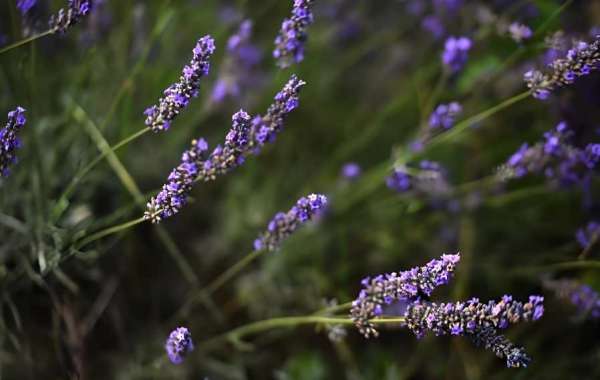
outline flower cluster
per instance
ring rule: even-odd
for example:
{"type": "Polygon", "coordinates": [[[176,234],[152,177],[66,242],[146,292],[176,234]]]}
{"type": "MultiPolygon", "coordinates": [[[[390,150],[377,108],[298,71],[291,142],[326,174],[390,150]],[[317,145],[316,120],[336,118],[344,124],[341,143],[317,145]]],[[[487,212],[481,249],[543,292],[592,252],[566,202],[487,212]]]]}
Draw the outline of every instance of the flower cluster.
{"type": "Polygon", "coordinates": [[[23,15],[27,14],[37,3],[37,0],[18,0],[17,3],[17,7],[21,13],[23,15]]]}
{"type": "Polygon", "coordinates": [[[352,304],[351,317],[361,334],[367,338],[378,335],[375,325],[369,320],[382,314],[384,305],[389,305],[393,302],[405,300],[416,301],[425,296],[430,296],[434,289],[439,286],[448,283],[460,258],[460,254],[447,254],[438,259],[432,260],[422,267],[417,267],[398,273],[394,272],[372,278],[368,277],[363,279],[361,283],[363,287],[358,297],[352,304]]]}
{"type": "Polygon", "coordinates": [[[261,52],[255,45],[250,42],[253,24],[251,20],[244,20],[240,25],[238,31],[229,38],[227,45],[227,56],[211,93],[211,100],[215,103],[221,102],[227,98],[236,98],[240,96],[244,89],[252,86],[256,81],[255,67],[259,62],[261,58],[261,52]]]}
{"type": "Polygon", "coordinates": [[[515,22],[509,25],[508,31],[510,35],[513,40],[519,43],[523,41],[532,37],[533,33],[531,29],[526,25],[515,22]]]}
{"type": "Polygon", "coordinates": [[[88,15],[92,7],[92,0],[68,0],[68,4],[67,8],[61,8],[56,15],[52,15],[49,21],[50,30],[54,33],[58,32],[65,33],[71,27],[79,23],[84,17],[88,15]]]}
{"type": "Polygon", "coordinates": [[[194,182],[213,180],[222,175],[241,165],[247,156],[259,153],[262,146],[268,142],[274,141],[276,135],[282,128],[286,115],[299,105],[299,90],[305,83],[293,75],[283,89],[275,97],[275,101],[269,108],[265,116],[257,116],[252,118],[245,112],[241,110],[232,116],[232,127],[227,135],[223,146],[219,145],[208,155],[208,145],[204,139],[199,139],[192,141],[191,148],[184,153],[180,165],[172,171],[161,191],[147,203],[147,207],[144,218],[158,224],[162,220],[178,213],[185,204],[194,182]]]}
{"type": "Polygon", "coordinates": [[[202,77],[208,75],[210,66],[209,60],[215,49],[214,40],[208,35],[199,39],[193,50],[193,57],[188,65],[184,67],[178,82],[174,83],[163,91],[164,96],[159,99],[158,104],[148,108],[143,112],[146,116],[145,124],[151,128],[154,132],[164,131],[168,130],[172,122],[183,109],[187,107],[191,99],[198,96],[200,87],[200,82],[202,77]]]}
{"type": "Polygon", "coordinates": [[[419,194],[426,195],[441,195],[449,192],[449,186],[446,173],[439,163],[427,160],[424,160],[419,163],[419,170],[415,171],[406,167],[398,167],[394,169],[393,173],[386,178],[386,183],[387,187],[397,192],[402,193],[412,191],[419,194]]]}
{"type": "Polygon", "coordinates": [[[265,249],[269,251],[273,251],[278,249],[284,239],[288,237],[302,225],[313,218],[316,215],[323,211],[327,204],[327,200],[326,196],[319,194],[311,194],[305,197],[300,198],[292,208],[286,213],[281,212],[277,213],[269,223],[266,231],[257,238],[254,242],[254,248],[256,251],[265,249]]]}
{"type": "Polygon", "coordinates": [[[361,168],[357,163],[353,162],[347,162],[349,163],[344,164],[342,168],[341,173],[343,178],[351,181],[355,180],[359,177],[360,177],[362,171],[361,168]]]}
{"type": "Polygon", "coordinates": [[[547,99],[553,90],[559,87],[570,85],[579,77],[587,75],[592,71],[600,68],[600,36],[597,36],[595,40],[591,43],[579,42],[574,47],[567,51],[566,57],[555,60],[549,64],[549,72],[545,73],[537,70],[529,70],[524,75],[524,79],[533,96],[538,99],[547,99]]]}
{"type": "Polygon", "coordinates": [[[557,298],[564,300],[575,306],[581,316],[596,319],[600,318],[600,295],[592,288],[586,284],[582,284],[576,281],[567,279],[563,279],[561,280],[545,280],[543,283],[544,287],[554,292],[557,298]]]}
{"type": "Polygon", "coordinates": [[[26,121],[24,113],[26,110],[21,107],[17,107],[16,109],[8,113],[8,119],[6,125],[0,131],[0,177],[2,176],[7,177],[10,173],[10,166],[17,161],[16,150],[20,148],[21,144],[19,139],[17,136],[17,132],[25,125],[26,121]]]}
{"type": "Polygon", "coordinates": [[[594,221],[590,221],[586,226],[581,228],[577,230],[576,235],[576,239],[582,249],[588,248],[596,240],[600,239],[600,223],[594,221]]]}
{"type": "Polygon", "coordinates": [[[311,9],[314,0],[294,0],[291,18],[287,18],[282,22],[281,29],[275,40],[275,48],[273,52],[273,56],[277,61],[277,65],[281,68],[286,68],[290,66],[294,63],[298,63],[302,61],[304,57],[304,45],[307,39],[307,28],[313,21],[313,15],[311,9]]]}
{"type": "Polygon", "coordinates": [[[208,145],[204,139],[193,140],[189,149],[183,153],[181,163],[169,174],[168,181],[156,197],[151,198],[147,205],[147,209],[144,215],[146,219],[156,223],[177,213],[186,203],[194,181],[199,180],[207,181],[215,179],[217,175],[224,174],[233,168],[243,163],[244,155],[250,142],[250,117],[245,111],[241,110],[232,116],[232,127],[227,135],[224,147],[217,146],[210,155],[206,156],[208,145]]]}
{"type": "Polygon", "coordinates": [[[501,168],[499,172],[500,177],[505,178],[522,177],[528,174],[544,174],[548,179],[555,180],[564,185],[585,184],[590,177],[594,169],[600,160],[600,144],[589,144],[582,149],[569,144],[569,139],[572,134],[565,122],[560,122],[555,129],[544,134],[544,140],[532,146],[525,143],[509,159],[506,165],[501,168]]]}
{"type": "Polygon", "coordinates": [[[444,303],[436,303],[425,300],[437,286],[448,283],[460,258],[458,255],[443,255],[440,260],[433,260],[424,267],[419,267],[403,272],[380,275],[372,279],[367,277],[362,281],[363,287],[358,298],[352,303],[351,318],[361,333],[367,338],[378,334],[372,319],[390,311],[395,311],[392,303],[400,304],[398,311],[404,318],[404,325],[408,328],[419,338],[423,337],[428,330],[437,335],[457,335],[470,337],[476,344],[492,351],[499,357],[506,359],[508,367],[526,367],[529,359],[523,350],[515,346],[497,331],[517,322],[538,320],[544,314],[543,297],[535,295],[529,297],[528,303],[517,302],[509,295],[503,296],[501,300],[482,303],[476,298],[464,302],[444,303]]]}
{"type": "Polygon", "coordinates": [[[444,51],[442,55],[442,63],[453,73],[459,72],[466,63],[468,59],[468,53],[472,46],[472,41],[467,37],[456,37],[450,36],[445,42],[444,51]]]}
{"type": "Polygon", "coordinates": [[[174,364],[181,364],[187,355],[192,351],[193,351],[194,347],[190,331],[184,327],[179,327],[171,332],[165,344],[165,349],[170,360],[174,364]]]}
{"type": "Polygon", "coordinates": [[[462,113],[462,109],[461,105],[457,102],[452,102],[448,104],[441,104],[437,106],[430,116],[429,121],[429,125],[430,129],[435,130],[447,130],[453,127],[457,116],[458,116],[462,113]]]}

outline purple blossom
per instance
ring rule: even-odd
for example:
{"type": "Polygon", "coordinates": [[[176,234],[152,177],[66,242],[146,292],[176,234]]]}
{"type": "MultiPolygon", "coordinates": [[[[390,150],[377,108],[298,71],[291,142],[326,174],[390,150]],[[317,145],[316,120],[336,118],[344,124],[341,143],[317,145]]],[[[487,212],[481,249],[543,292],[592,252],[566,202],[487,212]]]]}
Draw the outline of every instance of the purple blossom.
{"type": "Polygon", "coordinates": [[[24,114],[26,110],[21,107],[17,107],[16,109],[8,113],[8,119],[6,125],[0,131],[0,176],[7,177],[10,173],[10,167],[17,162],[16,152],[21,146],[21,142],[17,135],[18,131],[25,125],[26,119],[24,114]]]}
{"type": "Polygon", "coordinates": [[[27,13],[37,4],[37,0],[18,0],[17,3],[17,7],[20,11],[23,16],[27,13]]]}
{"type": "Polygon", "coordinates": [[[529,356],[525,352],[523,348],[515,345],[503,335],[498,334],[497,330],[491,327],[485,327],[477,331],[469,336],[476,346],[482,347],[495,353],[496,356],[506,360],[506,364],[508,368],[514,368],[527,367],[531,360],[529,356]]]}
{"type": "Polygon", "coordinates": [[[421,23],[421,27],[432,35],[434,39],[438,39],[442,37],[445,33],[445,28],[441,20],[438,16],[434,15],[430,15],[425,17],[424,17],[421,23]]]}
{"type": "Polygon", "coordinates": [[[523,41],[532,37],[533,33],[531,29],[526,25],[514,22],[509,25],[508,31],[510,35],[513,40],[519,43],[523,41]]]}
{"type": "Polygon", "coordinates": [[[386,178],[386,184],[388,188],[397,192],[402,193],[413,191],[418,194],[431,196],[432,195],[441,195],[447,193],[450,188],[447,179],[446,171],[442,168],[440,164],[435,161],[424,160],[419,163],[419,170],[411,169],[404,167],[398,167],[394,169],[393,173],[386,178]]]}
{"type": "Polygon", "coordinates": [[[208,75],[210,66],[209,60],[215,49],[214,40],[208,35],[199,39],[193,51],[193,57],[189,64],[184,67],[178,82],[171,85],[164,92],[164,96],[159,99],[158,104],[148,108],[143,112],[146,116],[145,124],[151,128],[153,132],[165,131],[168,130],[173,120],[178,116],[181,111],[187,107],[191,99],[199,95],[201,77],[208,75]]]}
{"type": "Polygon", "coordinates": [[[268,224],[267,230],[260,235],[254,242],[254,249],[256,251],[265,249],[269,251],[274,251],[278,249],[283,241],[301,226],[322,212],[327,205],[327,200],[326,196],[319,194],[311,194],[307,196],[300,198],[292,208],[287,213],[278,212],[268,224]]]}
{"type": "Polygon", "coordinates": [[[273,56],[277,61],[277,65],[281,68],[286,68],[290,66],[294,63],[298,63],[302,61],[304,57],[304,46],[307,39],[307,28],[313,21],[313,15],[311,9],[314,0],[294,0],[291,17],[284,19],[279,34],[275,40],[275,48],[273,52],[273,56]]]}
{"type": "Polygon", "coordinates": [[[342,168],[342,177],[348,180],[354,180],[358,178],[361,174],[361,168],[357,163],[353,162],[349,162],[349,163],[344,164],[342,168]]]}
{"type": "Polygon", "coordinates": [[[452,102],[448,104],[442,104],[438,105],[436,109],[431,113],[429,120],[429,127],[434,130],[447,130],[453,127],[457,116],[458,116],[462,113],[462,109],[461,105],[457,102],[452,102]]]}
{"type": "Polygon", "coordinates": [[[56,15],[52,15],[49,21],[50,30],[54,33],[58,32],[64,34],[71,27],[79,23],[86,16],[90,13],[93,4],[91,0],[68,0],[68,4],[67,8],[61,8],[56,15]]]}
{"type": "Polygon", "coordinates": [[[600,223],[594,221],[590,221],[586,226],[581,228],[577,230],[576,235],[576,239],[582,249],[587,249],[595,240],[600,239],[600,223]]]}
{"type": "Polygon", "coordinates": [[[451,36],[446,40],[442,57],[443,64],[453,73],[460,71],[466,63],[468,58],[468,53],[472,46],[471,40],[467,37],[455,37],[451,36]]]}
{"type": "Polygon", "coordinates": [[[250,42],[253,24],[250,20],[246,20],[241,23],[237,32],[229,38],[227,45],[227,54],[218,78],[213,88],[211,96],[212,101],[216,103],[221,102],[227,98],[238,98],[246,89],[256,85],[257,79],[256,66],[260,62],[262,53],[255,45],[250,42]]]}
{"type": "Polygon", "coordinates": [[[174,364],[181,364],[185,358],[190,352],[194,350],[194,347],[190,331],[184,327],[179,327],[171,332],[165,344],[165,349],[170,361],[174,364]]]}
{"type": "Polygon", "coordinates": [[[560,280],[547,280],[543,282],[544,287],[554,292],[557,298],[564,300],[572,304],[577,310],[580,316],[595,319],[600,319],[600,295],[592,288],[586,284],[582,284],[574,280],[564,279],[560,280]]]}
{"type": "Polygon", "coordinates": [[[394,272],[372,278],[368,277],[362,280],[363,287],[353,304],[350,315],[361,334],[368,338],[379,334],[374,325],[370,320],[381,313],[382,306],[397,301],[415,301],[424,296],[430,296],[435,288],[448,283],[460,258],[460,254],[447,254],[438,259],[432,260],[422,267],[417,267],[398,273],[394,272]]]}
{"type": "Polygon", "coordinates": [[[600,67],[600,36],[597,36],[595,40],[591,43],[580,42],[567,51],[566,56],[556,59],[549,64],[549,71],[545,73],[537,70],[533,70],[527,71],[524,75],[524,80],[534,97],[542,100],[547,98],[555,89],[572,84],[578,78],[589,74],[600,67]]]}

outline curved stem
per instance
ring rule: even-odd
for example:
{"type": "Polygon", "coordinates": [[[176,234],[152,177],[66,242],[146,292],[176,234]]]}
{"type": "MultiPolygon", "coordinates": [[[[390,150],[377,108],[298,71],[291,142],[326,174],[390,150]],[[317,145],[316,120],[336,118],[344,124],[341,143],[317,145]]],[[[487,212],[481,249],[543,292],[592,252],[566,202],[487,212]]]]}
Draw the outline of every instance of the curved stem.
{"type": "Polygon", "coordinates": [[[12,44],[0,49],[0,54],[2,54],[16,48],[27,44],[41,38],[54,33],[54,31],[52,30],[47,30],[47,31],[34,35],[22,40],[16,42],[12,44]]]}
{"type": "Polygon", "coordinates": [[[232,278],[248,265],[265,252],[265,250],[258,251],[254,251],[247,255],[232,266],[230,267],[218,277],[207,286],[205,292],[209,295],[211,295],[223,286],[226,282],[232,278]]]}
{"type": "Polygon", "coordinates": [[[129,228],[141,223],[145,221],[145,217],[142,217],[114,226],[107,228],[77,240],[73,246],[77,249],[82,248],[90,243],[100,239],[107,236],[118,233],[129,228]]]}
{"type": "MultiPolygon", "coordinates": [[[[293,327],[305,324],[337,324],[350,325],[355,323],[351,319],[347,318],[326,317],[322,316],[310,315],[309,316],[287,317],[274,318],[255,322],[242,326],[236,328],[228,332],[205,341],[202,345],[203,349],[207,349],[224,341],[238,342],[245,336],[269,330],[273,328],[288,327],[293,327]]],[[[377,318],[370,321],[376,324],[390,324],[405,323],[405,317],[398,317],[396,318],[377,318]]]]}

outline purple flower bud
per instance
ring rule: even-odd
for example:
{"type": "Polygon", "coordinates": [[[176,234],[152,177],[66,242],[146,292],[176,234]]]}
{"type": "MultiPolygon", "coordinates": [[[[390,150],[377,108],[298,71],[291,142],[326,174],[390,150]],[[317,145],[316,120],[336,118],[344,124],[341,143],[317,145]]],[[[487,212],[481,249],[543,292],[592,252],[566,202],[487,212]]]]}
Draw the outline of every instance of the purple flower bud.
{"type": "Polygon", "coordinates": [[[0,131],[0,176],[7,177],[10,173],[10,167],[17,162],[16,151],[21,147],[21,143],[17,135],[18,131],[25,125],[26,119],[24,114],[26,110],[21,107],[17,107],[16,109],[8,113],[8,119],[6,125],[0,131]]]}
{"type": "Polygon", "coordinates": [[[281,68],[286,68],[290,66],[294,63],[298,63],[302,61],[304,57],[304,45],[307,39],[307,28],[313,21],[313,15],[311,9],[314,0],[294,0],[291,17],[285,19],[282,23],[281,30],[275,40],[275,48],[273,52],[273,56],[277,61],[277,65],[281,68]]]}
{"type": "Polygon", "coordinates": [[[187,355],[192,351],[193,351],[194,347],[190,331],[184,327],[179,327],[171,332],[165,344],[165,349],[170,361],[174,364],[181,364],[187,355]]]}

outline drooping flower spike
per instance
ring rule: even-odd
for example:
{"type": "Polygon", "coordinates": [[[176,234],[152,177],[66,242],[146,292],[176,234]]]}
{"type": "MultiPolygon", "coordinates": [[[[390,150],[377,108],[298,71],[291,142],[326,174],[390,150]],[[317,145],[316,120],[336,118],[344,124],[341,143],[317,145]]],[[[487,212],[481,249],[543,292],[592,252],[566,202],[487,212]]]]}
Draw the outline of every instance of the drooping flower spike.
{"type": "Polygon", "coordinates": [[[293,5],[291,17],[284,19],[281,26],[281,30],[275,40],[275,48],[273,52],[273,57],[277,60],[277,65],[281,68],[286,68],[295,63],[301,62],[304,58],[305,43],[307,39],[307,28],[312,23],[314,18],[311,9],[314,0],[293,0],[293,5]]]}
{"type": "Polygon", "coordinates": [[[17,162],[16,152],[21,146],[21,142],[17,135],[18,131],[25,125],[26,119],[24,114],[26,110],[21,107],[17,107],[16,109],[8,113],[8,119],[6,124],[0,131],[0,176],[7,177],[10,173],[10,167],[17,162]]]}
{"type": "Polygon", "coordinates": [[[224,145],[218,145],[209,155],[208,146],[205,140],[201,138],[192,141],[191,147],[183,153],[180,165],[172,171],[168,178],[168,182],[164,185],[159,193],[148,202],[144,218],[155,223],[172,216],[179,212],[186,203],[194,182],[215,180],[219,176],[223,175],[242,164],[248,156],[259,153],[262,146],[267,143],[274,141],[277,134],[283,127],[284,121],[288,114],[299,105],[299,90],[305,83],[293,75],[282,90],[275,97],[275,101],[269,108],[265,116],[257,116],[252,119],[247,113],[241,110],[232,116],[232,126],[226,137],[224,145]]]}
{"type": "Polygon", "coordinates": [[[595,40],[591,43],[580,42],[568,51],[565,57],[557,59],[549,64],[549,71],[545,73],[538,70],[529,70],[524,75],[524,79],[533,96],[538,99],[547,99],[555,89],[572,84],[578,78],[589,74],[600,67],[600,36],[597,36],[595,40]]]}
{"type": "Polygon", "coordinates": [[[313,218],[318,214],[323,211],[327,204],[327,197],[321,194],[311,194],[307,196],[300,198],[292,208],[286,213],[281,212],[277,213],[269,223],[266,231],[259,236],[254,242],[254,248],[256,251],[263,250],[273,251],[278,249],[283,241],[301,226],[313,218]]]}
{"type": "Polygon", "coordinates": [[[183,70],[178,82],[171,85],[163,91],[164,96],[159,99],[158,104],[151,106],[144,111],[146,118],[145,123],[154,132],[164,131],[168,130],[172,122],[188,105],[191,99],[199,95],[201,78],[208,75],[210,66],[209,60],[215,49],[214,41],[212,37],[207,35],[199,39],[193,50],[193,56],[188,65],[184,66],[183,70]]]}
{"type": "Polygon", "coordinates": [[[436,303],[426,300],[437,286],[448,283],[460,258],[458,254],[454,255],[443,255],[440,260],[432,260],[426,266],[414,268],[408,271],[378,276],[372,279],[368,277],[362,281],[363,287],[358,297],[353,303],[350,316],[361,333],[367,338],[378,335],[375,324],[369,320],[387,313],[383,309],[394,303],[401,304],[405,325],[420,339],[428,330],[437,335],[458,335],[470,337],[476,344],[492,351],[499,357],[505,359],[508,367],[526,367],[530,360],[521,347],[517,347],[497,332],[514,323],[539,320],[544,313],[543,296],[530,296],[528,302],[524,303],[513,300],[511,296],[505,295],[501,300],[481,303],[476,297],[466,302],[436,303]]]}
{"type": "Polygon", "coordinates": [[[50,30],[54,33],[66,33],[67,30],[73,26],[81,22],[82,19],[89,14],[92,9],[93,4],[93,0],[68,0],[67,8],[61,8],[56,15],[51,16],[49,22],[50,30]]]}
{"type": "Polygon", "coordinates": [[[190,331],[185,327],[179,327],[171,332],[165,344],[165,349],[167,353],[169,360],[174,364],[181,364],[189,353],[194,350],[194,347],[190,331]]]}

